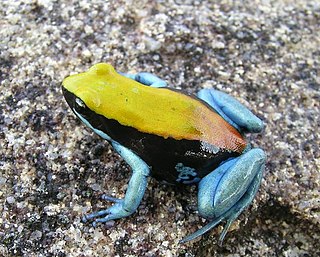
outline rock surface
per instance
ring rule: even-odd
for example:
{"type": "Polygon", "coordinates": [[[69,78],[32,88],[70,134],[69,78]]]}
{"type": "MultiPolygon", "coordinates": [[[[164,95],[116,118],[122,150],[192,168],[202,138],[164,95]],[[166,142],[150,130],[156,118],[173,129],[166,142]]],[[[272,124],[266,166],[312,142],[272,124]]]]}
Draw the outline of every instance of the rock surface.
{"type": "Polygon", "coordinates": [[[0,201],[0,256],[249,256],[320,256],[320,168],[319,134],[320,120],[320,89],[320,5],[318,0],[240,1],[145,1],[91,1],[83,0],[74,2],[40,0],[36,1],[4,1],[0,10],[0,201]],[[228,92],[253,110],[267,124],[264,133],[248,137],[253,144],[266,150],[268,158],[264,181],[254,203],[233,225],[222,246],[216,244],[221,227],[215,228],[200,239],[184,245],[177,244],[180,239],[207,223],[196,214],[196,188],[192,187],[181,190],[163,185],[152,179],[138,212],[130,217],[95,228],[81,222],[81,215],[108,205],[99,198],[103,191],[122,198],[130,172],[125,163],[112,151],[111,147],[83,126],[69,110],[61,94],[60,83],[67,74],[83,71],[100,61],[113,63],[117,70],[133,72],[144,71],[152,72],[167,81],[170,86],[194,93],[201,88],[212,87],[228,92]]]}

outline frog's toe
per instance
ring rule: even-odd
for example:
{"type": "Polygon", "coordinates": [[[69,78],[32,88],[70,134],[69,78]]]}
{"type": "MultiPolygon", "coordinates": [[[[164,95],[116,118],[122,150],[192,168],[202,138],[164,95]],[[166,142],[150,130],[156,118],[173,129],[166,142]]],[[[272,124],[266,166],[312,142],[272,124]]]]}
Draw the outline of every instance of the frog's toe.
{"type": "Polygon", "coordinates": [[[191,234],[179,241],[179,243],[183,244],[184,243],[188,242],[204,234],[210,230],[214,227],[218,225],[224,218],[225,217],[219,217],[213,220],[209,223],[200,229],[195,232],[196,233],[191,234]]]}
{"type": "Polygon", "coordinates": [[[109,209],[104,209],[106,210],[103,210],[96,212],[91,213],[87,215],[84,215],[82,218],[82,222],[88,222],[88,221],[97,217],[98,217],[106,215],[110,213],[109,209]]]}
{"type": "Polygon", "coordinates": [[[81,221],[86,222],[91,219],[95,219],[93,223],[94,227],[98,223],[103,223],[108,221],[122,218],[130,215],[136,210],[130,210],[125,208],[123,203],[123,199],[120,199],[112,198],[113,200],[116,199],[117,202],[112,206],[107,209],[92,213],[83,217],[81,221]],[[97,218],[97,217],[105,216],[102,218],[97,218]]]}
{"type": "MultiPolygon", "coordinates": [[[[87,222],[92,219],[103,216],[108,215],[111,213],[112,213],[113,207],[112,205],[110,208],[103,210],[91,213],[82,217],[82,222],[87,222]]],[[[121,199],[109,196],[104,194],[100,197],[104,200],[110,201],[114,203],[116,204],[114,205],[121,205],[123,201],[123,199],[121,199]]],[[[94,227],[95,225],[95,224],[97,220],[94,223],[94,227]]],[[[106,221],[108,221],[107,219],[106,221]]]]}
{"type": "Polygon", "coordinates": [[[109,221],[113,220],[115,219],[111,216],[113,215],[106,215],[106,216],[102,218],[94,219],[96,220],[92,222],[92,226],[95,227],[96,227],[98,223],[105,223],[109,221]]]}
{"type": "Polygon", "coordinates": [[[101,197],[102,200],[104,200],[112,202],[117,203],[121,202],[123,199],[113,197],[103,194],[101,197]]]}
{"type": "Polygon", "coordinates": [[[105,217],[97,219],[91,224],[96,227],[97,223],[103,223],[107,222],[111,220],[114,220],[126,217],[133,213],[126,210],[122,207],[118,208],[120,207],[113,208],[116,206],[113,206],[108,209],[108,213],[105,217]]]}

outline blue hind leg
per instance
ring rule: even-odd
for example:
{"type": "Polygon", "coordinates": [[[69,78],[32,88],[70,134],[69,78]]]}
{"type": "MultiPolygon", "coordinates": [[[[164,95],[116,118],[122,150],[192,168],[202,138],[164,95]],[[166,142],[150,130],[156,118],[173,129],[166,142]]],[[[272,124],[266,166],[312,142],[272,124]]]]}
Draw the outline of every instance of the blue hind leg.
{"type": "Polygon", "coordinates": [[[222,221],[226,220],[227,222],[220,236],[219,241],[222,242],[230,226],[233,222],[252,201],[256,194],[259,188],[263,174],[265,163],[265,154],[262,149],[255,148],[240,156],[231,160],[225,162],[201,180],[199,184],[198,199],[198,206],[199,214],[204,217],[212,221],[199,230],[183,239],[180,243],[184,243],[194,239],[197,237],[202,235],[214,227],[222,221]]]}
{"type": "Polygon", "coordinates": [[[231,96],[227,94],[217,90],[211,89],[203,89],[198,92],[198,97],[206,102],[216,110],[223,118],[240,131],[256,133],[261,131],[264,126],[262,121],[257,117],[247,108],[241,104],[241,103],[231,96]]]}
{"type": "MultiPolygon", "coordinates": [[[[236,158],[228,160],[223,163],[215,170],[210,173],[200,181],[199,186],[198,198],[199,212],[200,215],[211,220],[211,222],[198,231],[182,240],[182,242],[187,242],[205,233],[225,219],[227,222],[220,236],[220,243],[223,240],[231,224],[252,201],[256,194],[260,185],[265,165],[266,157],[264,151],[258,148],[252,149],[249,146],[244,154],[236,158]]],[[[222,92],[212,89],[203,89],[198,93],[198,97],[206,102],[214,109],[229,123],[241,132],[260,132],[263,128],[263,122],[244,106],[234,98],[222,92]]]]}

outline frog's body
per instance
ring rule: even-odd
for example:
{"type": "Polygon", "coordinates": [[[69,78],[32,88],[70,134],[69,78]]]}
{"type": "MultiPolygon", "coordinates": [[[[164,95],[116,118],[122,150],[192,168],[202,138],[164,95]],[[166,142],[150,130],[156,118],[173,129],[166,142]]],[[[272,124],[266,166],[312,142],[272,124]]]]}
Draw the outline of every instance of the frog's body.
{"type": "Polygon", "coordinates": [[[190,236],[186,241],[191,239],[203,233],[216,222],[226,218],[230,224],[252,200],[259,186],[266,157],[261,149],[250,149],[242,135],[242,131],[256,132],[261,130],[263,126],[262,122],[238,102],[226,94],[213,90],[201,90],[198,95],[201,99],[186,94],[180,91],[165,88],[165,82],[149,73],[141,73],[134,75],[117,73],[110,64],[97,64],[87,72],[71,76],[65,79],[63,83],[63,89],[66,100],[72,109],[81,120],[98,134],[110,142],[122,157],[126,160],[133,170],[133,174],[124,200],[104,197],[117,203],[110,208],[87,216],[86,219],[94,218],[103,215],[107,217],[95,220],[102,222],[127,216],[136,210],[143,196],[147,181],[147,176],[151,175],[169,183],[181,183],[188,184],[200,182],[199,187],[199,213],[208,218],[216,218],[209,227],[190,236]],[[242,201],[246,201],[240,206],[236,205],[242,201]],[[221,206],[215,206],[217,201],[221,206]],[[237,165],[237,171],[233,171],[237,165]]]}

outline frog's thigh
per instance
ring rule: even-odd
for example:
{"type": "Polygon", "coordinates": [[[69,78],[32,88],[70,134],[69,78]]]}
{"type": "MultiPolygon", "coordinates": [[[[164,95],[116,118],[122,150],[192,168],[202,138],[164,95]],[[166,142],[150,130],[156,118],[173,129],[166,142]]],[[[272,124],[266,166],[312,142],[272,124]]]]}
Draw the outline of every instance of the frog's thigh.
{"type": "Polygon", "coordinates": [[[131,74],[119,72],[122,75],[126,77],[134,80],[148,86],[155,87],[166,87],[167,85],[165,81],[154,75],[150,73],[146,72],[142,72],[135,74],[131,74]]]}
{"type": "Polygon", "coordinates": [[[214,177],[215,170],[201,180],[199,187],[198,202],[199,200],[199,214],[205,217],[213,219],[208,225],[201,230],[196,232],[195,235],[201,235],[219,223],[223,220],[228,220],[220,236],[220,241],[222,241],[232,223],[252,201],[256,194],[259,188],[263,173],[266,159],[264,151],[258,148],[254,148],[241,156],[225,163],[221,168],[227,168],[224,173],[220,172],[222,176],[214,177]],[[217,183],[216,179],[220,180],[217,183]]]}
{"type": "MultiPolygon", "coordinates": [[[[225,214],[229,209],[233,207],[248,190],[251,184],[260,184],[260,179],[257,179],[257,175],[262,173],[264,169],[265,159],[265,155],[264,151],[258,148],[254,148],[246,153],[225,163],[202,179],[199,184],[199,191],[198,195],[199,207],[199,211],[202,216],[210,218],[217,217],[225,214]]],[[[246,205],[250,203],[249,201],[246,205]]]]}
{"type": "Polygon", "coordinates": [[[228,229],[232,223],[252,201],[257,192],[261,182],[265,163],[265,155],[262,149],[255,148],[239,157],[226,162],[201,180],[199,184],[198,201],[198,209],[201,216],[211,219],[211,222],[199,230],[183,239],[181,242],[187,242],[205,233],[222,221],[227,219],[227,222],[220,236],[220,241],[222,241],[228,229]]]}
{"type": "Polygon", "coordinates": [[[211,89],[203,89],[198,92],[198,97],[206,102],[210,105],[227,121],[232,125],[238,129],[243,129],[250,132],[260,132],[263,128],[263,122],[257,117],[247,108],[241,104],[241,103],[231,96],[227,94],[217,90],[211,89]]]}

